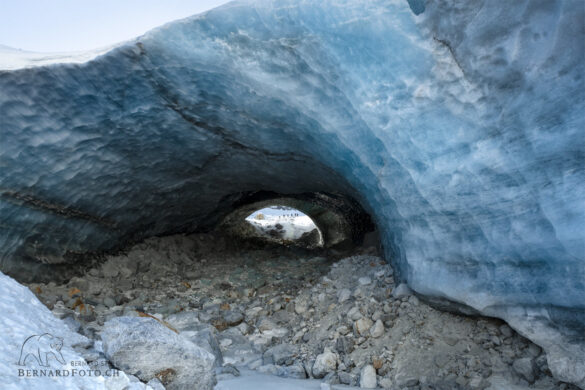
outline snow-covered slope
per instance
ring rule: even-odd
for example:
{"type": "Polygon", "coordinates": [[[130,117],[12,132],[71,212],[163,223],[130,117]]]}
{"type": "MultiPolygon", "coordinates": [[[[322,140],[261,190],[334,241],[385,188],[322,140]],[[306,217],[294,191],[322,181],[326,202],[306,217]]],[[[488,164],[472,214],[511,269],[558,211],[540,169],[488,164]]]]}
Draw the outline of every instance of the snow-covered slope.
{"type": "Polygon", "coordinates": [[[462,303],[489,315],[501,317],[549,351],[550,366],[558,377],[585,382],[585,241],[584,236],[585,158],[584,5],[583,1],[449,1],[425,2],[407,1],[262,1],[234,2],[206,14],[169,24],[87,63],[56,65],[0,73],[0,111],[2,182],[0,241],[2,269],[24,277],[45,263],[75,258],[86,251],[110,249],[139,238],[190,229],[214,218],[232,194],[261,190],[289,194],[320,191],[344,194],[360,201],[378,223],[388,259],[394,262],[401,277],[418,293],[462,303]]]}
{"type": "Polygon", "coordinates": [[[89,365],[83,357],[73,349],[73,346],[90,346],[91,342],[83,336],[70,330],[64,322],[56,318],[28,289],[0,272],[0,330],[0,387],[6,390],[19,389],[42,390],[104,390],[147,390],[151,388],[137,381],[131,381],[125,373],[100,364],[89,365]],[[25,341],[32,336],[42,336],[49,337],[62,338],[62,348],[57,351],[50,349],[50,344],[39,342],[34,346],[36,351],[41,350],[43,354],[50,352],[46,361],[46,366],[41,366],[36,357],[21,355],[25,341]],[[62,357],[63,363],[57,361],[62,357]],[[95,375],[99,371],[102,375],[95,375]]]}
{"type": "Polygon", "coordinates": [[[49,65],[53,64],[74,63],[83,63],[91,60],[113,49],[116,45],[110,46],[103,48],[85,52],[55,53],[39,53],[20,50],[9,47],[4,45],[0,45],[0,71],[5,70],[11,70],[49,65]]]}

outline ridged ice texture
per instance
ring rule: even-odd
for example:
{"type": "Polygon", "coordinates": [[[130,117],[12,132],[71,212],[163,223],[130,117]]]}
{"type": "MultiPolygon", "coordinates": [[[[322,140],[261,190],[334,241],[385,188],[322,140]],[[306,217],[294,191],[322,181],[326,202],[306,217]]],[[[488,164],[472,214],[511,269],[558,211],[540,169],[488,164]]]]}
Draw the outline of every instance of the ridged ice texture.
{"type": "Polygon", "coordinates": [[[64,254],[111,248],[131,239],[189,229],[214,214],[223,197],[237,192],[263,189],[286,193],[305,191],[339,192],[354,196],[372,213],[381,230],[388,257],[394,261],[402,278],[418,293],[463,303],[490,315],[503,317],[538,343],[568,358],[556,374],[570,376],[582,353],[585,300],[584,233],[585,162],[584,3],[580,1],[387,1],[279,1],[234,2],[208,13],[166,25],[85,64],[64,64],[0,73],[0,123],[2,134],[2,220],[0,240],[3,268],[9,270],[25,258],[56,262],[64,254]]]}

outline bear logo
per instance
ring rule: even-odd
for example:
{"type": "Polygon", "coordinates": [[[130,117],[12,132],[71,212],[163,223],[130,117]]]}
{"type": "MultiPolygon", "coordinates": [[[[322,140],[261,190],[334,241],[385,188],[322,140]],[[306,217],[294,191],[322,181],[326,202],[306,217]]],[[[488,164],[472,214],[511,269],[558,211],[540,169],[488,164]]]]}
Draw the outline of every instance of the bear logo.
{"type": "Polygon", "coordinates": [[[59,337],[56,337],[48,333],[45,333],[40,335],[33,335],[27,338],[22,345],[18,365],[24,366],[28,358],[32,357],[37,361],[40,366],[48,367],[49,365],[48,359],[52,354],[56,360],[65,365],[65,361],[61,353],[61,349],[63,345],[63,339],[59,337]]]}

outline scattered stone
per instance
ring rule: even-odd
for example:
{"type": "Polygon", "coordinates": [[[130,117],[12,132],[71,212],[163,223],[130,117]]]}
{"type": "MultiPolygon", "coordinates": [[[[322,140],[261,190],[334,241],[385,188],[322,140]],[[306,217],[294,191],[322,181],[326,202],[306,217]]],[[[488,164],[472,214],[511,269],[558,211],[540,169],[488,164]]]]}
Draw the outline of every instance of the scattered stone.
{"type": "Polygon", "coordinates": [[[263,363],[265,364],[288,365],[292,364],[295,357],[297,356],[298,350],[294,345],[286,344],[282,344],[269,348],[263,355],[263,363]]]}
{"type": "Polygon", "coordinates": [[[308,309],[308,302],[307,302],[303,300],[295,302],[295,313],[300,314],[301,314],[305,313],[308,309]]]}
{"type": "Polygon", "coordinates": [[[345,288],[341,290],[340,290],[338,294],[338,303],[340,303],[340,304],[349,300],[351,296],[351,292],[349,289],[345,288]]]}
{"type": "Polygon", "coordinates": [[[338,359],[337,355],[329,350],[325,350],[322,354],[319,354],[316,358],[312,368],[312,373],[315,378],[319,379],[323,377],[330,372],[335,371],[337,364],[338,359]]]}
{"type": "Polygon", "coordinates": [[[116,306],[116,301],[111,297],[106,297],[103,302],[104,305],[109,308],[112,307],[116,306]]]}
{"type": "Polygon", "coordinates": [[[472,376],[468,384],[469,388],[473,390],[482,390],[490,386],[490,382],[486,381],[481,375],[477,375],[477,374],[472,376]]]}
{"type": "Polygon", "coordinates": [[[377,383],[376,372],[372,365],[367,365],[362,368],[360,375],[360,388],[374,389],[377,387],[377,383]]]}
{"type": "Polygon", "coordinates": [[[297,379],[305,379],[307,378],[307,374],[304,367],[300,364],[295,364],[293,365],[284,367],[280,367],[279,371],[278,371],[277,375],[281,377],[297,379]]]}
{"type": "Polygon", "coordinates": [[[352,338],[346,337],[339,337],[336,342],[336,347],[335,347],[337,352],[343,354],[350,354],[354,349],[354,342],[352,338]]]}
{"type": "Polygon", "coordinates": [[[230,375],[234,377],[238,377],[241,375],[239,370],[238,369],[238,368],[231,364],[226,364],[218,369],[218,373],[221,374],[226,374],[230,375]]]}
{"type": "Polygon", "coordinates": [[[149,386],[153,389],[151,390],[165,390],[165,388],[161,381],[157,378],[154,378],[147,382],[147,386],[149,386]]]}
{"type": "Polygon", "coordinates": [[[535,372],[534,361],[530,358],[522,358],[516,359],[513,363],[513,368],[515,372],[530,383],[534,383],[535,379],[535,372]]]}
{"type": "Polygon", "coordinates": [[[347,335],[351,330],[350,328],[344,325],[339,327],[335,330],[341,335],[347,335]]]}
{"type": "Polygon", "coordinates": [[[499,327],[500,332],[504,337],[505,338],[511,337],[513,335],[513,331],[509,326],[504,324],[505,325],[503,325],[499,327]]]}
{"type": "Polygon", "coordinates": [[[363,317],[358,307],[356,306],[349,310],[348,314],[347,315],[349,318],[355,321],[363,317]]]}
{"type": "Polygon", "coordinates": [[[271,320],[267,318],[262,318],[257,324],[257,328],[262,332],[268,331],[278,327],[277,326],[277,325],[271,320]]]}
{"type": "Polygon", "coordinates": [[[448,363],[450,358],[447,354],[442,353],[437,355],[434,358],[434,362],[437,367],[442,368],[448,363]]]}
{"type": "Polygon", "coordinates": [[[222,348],[226,348],[233,344],[233,340],[229,338],[224,338],[226,339],[222,339],[219,344],[222,348]]]}
{"type": "Polygon", "coordinates": [[[530,344],[526,350],[527,350],[528,354],[534,358],[535,358],[541,355],[542,351],[542,349],[538,346],[535,344],[530,344]]]}
{"type": "Polygon", "coordinates": [[[227,323],[226,324],[231,327],[239,325],[244,320],[244,316],[241,312],[233,310],[227,310],[222,313],[223,320],[227,323]]]}
{"type": "MultiPolygon", "coordinates": [[[[80,280],[62,286],[42,284],[30,286],[55,313],[84,335],[95,338],[106,321],[121,315],[138,316],[136,310],[152,312],[161,323],[168,323],[180,336],[214,355],[217,375],[225,379],[234,378],[228,363],[288,378],[306,378],[315,372],[326,385],[345,384],[358,387],[367,375],[360,375],[368,364],[375,370],[379,387],[394,389],[462,388],[480,390],[487,388],[496,376],[504,376],[508,381],[526,383],[518,364],[513,368],[516,358],[532,358],[536,389],[557,388],[546,360],[555,362],[555,357],[520,336],[497,320],[456,316],[434,310],[421,301],[404,285],[394,286],[392,269],[380,259],[372,256],[355,256],[339,260],[329,267],[330,259],[299,257],[295,263],[277,250],[226,255],[225,249],[204,240],[201,245],[220,249],[216,252],[201,254],[201,249],[172,250],[161,244],[168,238],[155,238],[162,250],[148,254],[145,250],[116,257],[116,261],[105,265],[114,278],[104,278],[101,266],[91,270],[80,280]],[[316,356],[331,354],[331,366],[319,369],[323,359],[316,356]],[[80,315],[80,303],[87,314],[80,315]],[[132,276],[124,277],[131,268],[132,276]],[[222,367],[224,356],[228,365],[222,367]]],[[[179,380],[182,372],[173,366],[160,366],[154,374],[170,386],[179,380]]],[[[83,353],[88,362],[104,357],[98,351],[83,353]]],[[[153,384],[164,385],[157,379],[151,379],[153,384]]],[[[193,241],[200,245],[198,234],[193,241]]]]}
{"type": "Polygon", "coordinates": [[[364,335],[369,331],[373,324],[373,321],[368,318],[361,318],[355,322],[354,327],[355,331],[360,335],[364,335]]]}
{"type": "Polygon", "coordinates": [[[382,321],[378,319],[375,323],[370,329],[370,333],[373,338],[377,338],[381,337],[384,333],[384,326],[382,321]]]}
{"type": "Polygon", "coordinates": [[[455,346],[459,341],[459,337],[452,335],[446,335],[442,337],[444,338],[443,339],[446,344],[450,346],[455,346]]]}
{"type": "Polygon", "coordinates": [[[222,318],[215,318],[211,320],[211,324],[220,332],[228,328],[228,325],[226,321],[222,318]]]}
{"type": "Polygon", "coordinates": [[[382,378],[381,378],[379,382],[380,387],[381,387],[385,389],[389,389],[391,388],[393,383],[391,379],[386,377],[382,378]]]}
{"type": "Polygon", "coordinates": [[[253,330],[253,328],[251,326],[244,322],[241,322],[236,328],[240,331],[242,335],[249,335],[253,330]]]}
{"type": "Polygon", "coordinates": [[[279,367],[273,364],[269,364],[267,365],[263,365],[257,368],[256,370],[259,372],[266,374],[273,375],[277,375],[279,371],[279,367]]]}
{"type": "Polygon", "coordinates": [[[349,385],[353,383],[353,377],[350,373],[346,372],[339,372],[338,377],[339,375],[339,379],[342,384],[349,385]]]}
{"type": "Polygon", "coordinates": [[[412,295],[412,291],[406,284],[402,283],[401,283],[393,290],[392,295],[395,298],[400,298],[412,295]]]}

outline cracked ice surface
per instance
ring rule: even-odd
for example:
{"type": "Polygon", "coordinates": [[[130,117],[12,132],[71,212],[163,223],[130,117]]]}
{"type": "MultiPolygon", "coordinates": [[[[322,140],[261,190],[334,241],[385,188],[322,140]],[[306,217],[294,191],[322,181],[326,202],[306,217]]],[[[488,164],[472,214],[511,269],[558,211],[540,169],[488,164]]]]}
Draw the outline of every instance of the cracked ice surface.
{"type": "Polygon", "coordinates": [[[420,13],[421,2],[411,1],[416,17],[406,1],[339,1],[304,2],[288,1],[235,2],[204,14],[168,24],[84,64],[55,65],[0,73],[0,127],[2,131],[2,224],[0,237],[3,269],[22,276],[22,263],[31,271],[41,262],[58,262],[66,254],[113,248],[147,236],[189,230],[218,214],[221,199],[241,191],[268,190],[286,194],[313,191],[336,192],[357,198],[375,219],[382,234],[387,256],[394,262],[400,275],[416,292],[462,303],[489,315],[502,317],[549,352],[550,366],[559,377],[581,380],[585,315],[584,164],[584,5],[582,1],[434,2],[420,13]]]}

